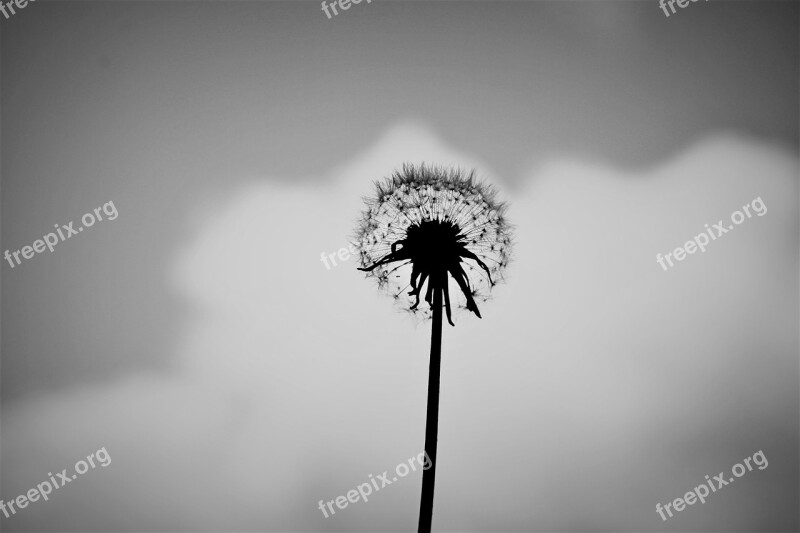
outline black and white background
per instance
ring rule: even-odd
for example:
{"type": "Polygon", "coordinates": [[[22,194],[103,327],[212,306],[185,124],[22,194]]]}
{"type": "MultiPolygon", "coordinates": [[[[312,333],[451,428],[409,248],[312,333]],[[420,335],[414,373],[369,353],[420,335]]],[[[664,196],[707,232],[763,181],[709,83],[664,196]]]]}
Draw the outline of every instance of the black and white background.
{"type": "Polygon", "coordinates": [[[0,498],[8,501],[103,446],[113,461],[0,522],[2,531],[137,532],[176,531],[410,531],[416,528],[421,476],[418,472],[327,519],[317,507],[422,451],[424,437],[429,328],[400,313],[346,260],[327,270],[319,257],[345,247],[372,183],[409,160],[476,168],[509,204],[516,240],[514,262],[479,319],[464,314],[444,334],[434,531],[798,532],[800,392],[798,362],[798,134],[799,13],[798,2],[700,0],[666,18],[656,1],[371,1],[327,18],[316,1],[35,1],[0,23],[1,252],[22,247],[111,200],[120,214],[12,268],[2,261],[0,498]],[[655,510],[761,449],[770,463],[663,522],[655,510]],[[655,261],[758,196],[768,209],[665,272],[655,261]]]}

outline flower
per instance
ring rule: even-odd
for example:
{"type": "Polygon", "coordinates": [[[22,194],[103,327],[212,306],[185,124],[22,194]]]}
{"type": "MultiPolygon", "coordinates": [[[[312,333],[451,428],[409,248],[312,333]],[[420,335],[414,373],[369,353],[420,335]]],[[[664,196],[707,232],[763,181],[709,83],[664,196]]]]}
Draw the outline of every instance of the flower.
{"type": "Polygon", "coordinates": [[[492,187],[476,180],[474,170],[466,173],[458,169],[406,164],[390,177],[377,183],[374,197],[365,199],[366,206],[355,235],[362,270],[398,303],[413,313],[428,318],[432,317],[433,297],[437,291],[442,291],[448,322],[453,325],[451,317],[451,295],[455,295],[457,307],[481,317],[477,302],[487,302],[491,290],[503,277],[510,258],[512,244],[511,229],[504,216],[506,205],[495,200],[496,192],[492,187]],[[429,308],[417,309],[422,294],[429,308]]]}

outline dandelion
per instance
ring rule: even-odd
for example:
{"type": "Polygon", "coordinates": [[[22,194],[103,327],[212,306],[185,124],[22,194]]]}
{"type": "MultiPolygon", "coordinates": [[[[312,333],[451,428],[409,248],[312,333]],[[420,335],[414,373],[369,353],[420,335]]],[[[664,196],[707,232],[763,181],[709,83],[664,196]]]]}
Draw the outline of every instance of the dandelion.
{"type": "Polygon", "coordinates": [[[465,310],[481,318],[478,304],[488,301],[491,289],[502,280],[511,255],[511,229],[505,218],[505,204],[497,201],[494,189],[476,179],[474,171],[467,173],[454,169],[407,164],[385,181],[377,183],[375,196],[365,200],[367,206],[357,228],[355,238],[359,248],[361,270],[398,304],[413,314],[432,321],[432,326],[425,449],[432,464],[423,474],[419,524],[419,532],[429,532],[432,518],[438,425],[438,414],[443,308],[449,324],[453,326],[453,310],[465,310]],[[420,297],[428,304],[420,309],[420,297]]]}

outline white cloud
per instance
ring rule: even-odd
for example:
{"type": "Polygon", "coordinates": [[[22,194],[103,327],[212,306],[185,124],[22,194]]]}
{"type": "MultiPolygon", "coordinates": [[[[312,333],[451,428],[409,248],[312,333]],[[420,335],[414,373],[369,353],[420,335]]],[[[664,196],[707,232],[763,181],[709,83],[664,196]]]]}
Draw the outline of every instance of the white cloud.
{"type": "MultiPolygon", "coordinates": [[[[517,235],[516,257],[508,279],[478,320],[470,317],[445,330],[436,521],[444,529],[612,528],[661,528],[653,519],[655,502],[679,496],[715,467],[728,467],[723,457],[685,446],[686,438],[713,445],[739,416],[786,409],[791,383],[770,384],[791,361],[793,302],[782,290],[796,278],[797,205],[797,166],[787,154],[729,135],[709,139],[649,172],[624,172],[591,162],[552,161],[528,175],[523,191],[503,191],[517,235]],[[665,273],[654,260],[759,195],[770,209],[665,273]],[[728,388],[750,406],[717,398],[728,388]]],[[[130,530],[409,529],[416,523],[419,474],[326,520],[316,507],[318,499],[330,499],[419,452],[423,443],[427,374],[428,329],[402,317],[355,268],[355,259],[326,271],[319,254],[343,247],[371,182],[407,160],[473,165],[488,177],[498,178],[479,160],[448,147],[422,124],[404,123],[393,128],[357,157],[322,180],[296,185],[261,175],[193,226],[197,232],[177,254],[166,283],[191,306],[174,352],[175,370],[170,376],[135,376],[102,386],[17,402],[4,415],[5,490],[25,490],[41,480],[47,468],[64,468],[103,445],[110,451],[113,466],[89,473],[45,504],[38,502],[11,519],[30,528],[130,530]]],[[[687,528],[702,529],[725,513],[737,519],[734,501],[685,513],[687,528]]],[[[779,436],[777,422],[765,423],[756,441],[765,447],[779,436]]],[[[755,480],[730,498],[743,498],[762,486],[755,480]]]]}

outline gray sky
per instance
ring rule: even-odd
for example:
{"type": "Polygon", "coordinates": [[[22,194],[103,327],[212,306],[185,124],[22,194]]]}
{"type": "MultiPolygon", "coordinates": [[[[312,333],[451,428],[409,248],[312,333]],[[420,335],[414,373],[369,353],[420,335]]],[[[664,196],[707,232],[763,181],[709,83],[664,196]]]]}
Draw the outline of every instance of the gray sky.
{"type": "Polygon", "coordinates": [[[406,531],[416,525],[420,480],[417,473],[326,520],[316,507],[422,451],[429,329],[398,313],[348,262],[326,271],[319,258],[345,245],[371,184],[407,160],[469,165],[498,186],[518,229],[515,262],[480,321],[466,315],[445,332],[434,528],[449,531],[788,531],[797,528],[798,472],[798,5],[790,2],[695,2],[667,19],[654,2],[363,2],[329,21],[316,2],[37,2],[0,24],[2,147],[2,249],[17,249],[111,199],[120,215],[12,269],[4,262],[2,274],[2,498],[8,500],[104,445],[113,462],[0,523],[7,531],[346,531],[406,531]],[[770,465],[664,523],[654,509],[761,449],[770,465]],[[655,260],[759,196],[768,209],[665,273],[655,260]]]}

